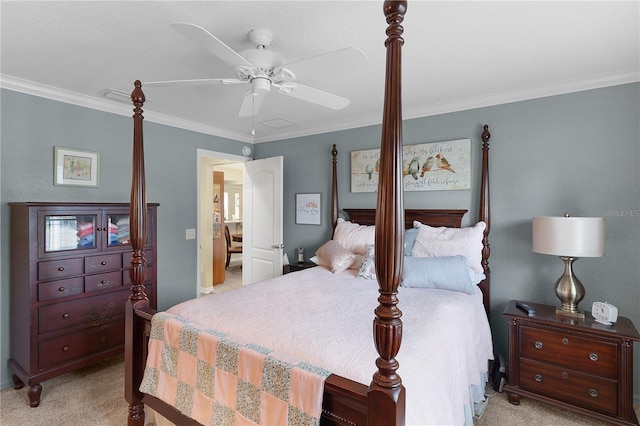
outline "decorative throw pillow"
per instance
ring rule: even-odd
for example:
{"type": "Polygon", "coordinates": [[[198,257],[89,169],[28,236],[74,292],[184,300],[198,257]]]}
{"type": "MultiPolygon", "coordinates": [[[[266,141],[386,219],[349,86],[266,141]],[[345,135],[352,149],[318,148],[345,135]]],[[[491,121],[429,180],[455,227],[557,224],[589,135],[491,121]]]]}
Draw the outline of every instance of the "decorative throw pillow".
{"type": "Polygon", "coordinates": [[[375,262],[375,258],[374,254],[375,248],[374,244],[365,244],[365,253],[363,261],[358,273],[358,277],[369,279],[376,279],[375,262]]]}
{"type": "MultiPolygon", "coordinates": [[[[355,255],[355,259],[354,263],[347,269],[352,269],[359,270],[364,260],[364,256],[360,255],[355,255]]],[[[329,265],[325,263],[318,256],[314,256],[309,259],[309,260],[315,264],[317,265],[324,266],[329,266],[329,265]]]]}
{"type": "Polygon", "coordinates": [[[462,292],[469,294],[474,294],[474,286],[471,279],[465,256],[450,256],[446,257],[404,257],[404,266],[403,279],[401,285],[405,287],[426,288],[448,290],[462,292]]]}
{"type": "Polygon", "coordinates": [[[455,256],[460,255],[466,257],[469,266],[477,273],[483,273],[482,263],[482,241],[486,224],[483,222],[479,222],[472,227],[456,228],[440,227],[432,227],[416,221],[413,226],[418,228],[418,234],[412,250],[412,257],[436,257],[455,256]]]}
{"type": "Polygon", "coordinates": [[[375,238],[375,226],[371,226],[361,225],[338,218],[334,233],[333,240],[339,242],[344,248],[353,253],[361,255],[365,255],[365,244],[374,244],[375,238]]]}
{"type": "Polygon", "coordinates": [[[349,268],[353,264],[356,259],[356,255],[347,250],[334,240],[331,240],[327,242],[317,250],[316,254],[320,260],[320,262],[327,266],[333,273],[339,273],[349,268]]]}
{"type": "Polygon", "coordinates": [[[411,256],[412,251],[418,232],[418,228],[413,228],[407,229],[405,232],[405,256],[411,256]]]}

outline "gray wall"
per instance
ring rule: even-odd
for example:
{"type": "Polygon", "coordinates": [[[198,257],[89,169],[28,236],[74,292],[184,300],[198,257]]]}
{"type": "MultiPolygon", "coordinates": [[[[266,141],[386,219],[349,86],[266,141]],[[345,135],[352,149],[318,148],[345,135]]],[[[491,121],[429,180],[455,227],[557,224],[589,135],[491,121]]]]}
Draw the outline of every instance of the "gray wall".
{"type": "MultiPolygon", "coordinates": [[[[606,216],[606,258],[580,259],[573,268],[588,290],[581,307],[589,310],[594,300],[606,300],[618,306],[620,313],[640,327],[640,133],[640,87],[638,83],[405,121],[404,143],[413,144],[464,138],[472,138],[473,189],[479,185],[480,130],[483,123],[491,125],[491,209],[492,326],[496,351],[506,355],[506,322],[500,315],[508,300],[516,298],[541,303],[557,304],[552,285],[562,272],[562,262],[558,258],[531,253],[531,217],[537,215],[559,215],[567,211],[576,216],[606,216]]],[[[2,387],[11,384],[6,362],[8,355],[9,230],[7,201],[128,201],[131,133],[130,119],[19,94],[2,91],[1,226],[1,343],[2,387]],[[53,145],[101,151],[101,185],[99,189],[54,187],[52,183],[53,145]]],[[[196,148],[239,154],[241,143],[148,123],[145,130],[148,200],[159,203],[158,296],[160,309],[194,296],[196,241],[184,241],[184,230],[196,225],[196,148]]],[[[294,247],[305,246],[307,257],[330,237],[329,219],[331,168],[330,152],[333,142],[338,146],[339,201],[341,207],[374,207],[376,194],[350,193],[350,151],[379,147],[380,131],[379,125],[345,131],[255,145],[255,157],[284,156],[284,244],[290,259],[294,258],[294,247]],[[294,196],[296,192],[322,192],[323,223],[319,226],[295,225],[294,196]]],[[[463,191],[411,192],[405,196],[405,208],[468,208],[465,225],[473,224],[478,214],[475,190],[463,191]]],[[[635,399],[640,402],[640,346],[635,347],[635,399]]]]}

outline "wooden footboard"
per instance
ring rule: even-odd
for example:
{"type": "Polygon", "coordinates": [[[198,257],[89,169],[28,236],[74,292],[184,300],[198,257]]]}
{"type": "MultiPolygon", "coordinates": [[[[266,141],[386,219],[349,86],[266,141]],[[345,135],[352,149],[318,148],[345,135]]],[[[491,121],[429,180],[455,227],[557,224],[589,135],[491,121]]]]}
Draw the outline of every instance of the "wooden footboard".
{"type": "MultiPolygon", "coordinates": [[[[125,318],[126,324],[125,361],[126,368],[125,375],[125,396],[130,405],[129,414],[129,426],[144,426],[144,405],[147,405],[172,422],[181,425],[198,425],[199,423],[186,417],[171,406],[158,399],[138,391],[142,380],[147,357],[151,326],[151,319],[156,312],[149,305],[147,301],[140,301],[134,304],[127,302],[125,318]]],[[[321,424],[325,425],[346,426],[367,425],[367,386],[336,375],[332,375],[327,378],[324,391],[321,424]]]]}

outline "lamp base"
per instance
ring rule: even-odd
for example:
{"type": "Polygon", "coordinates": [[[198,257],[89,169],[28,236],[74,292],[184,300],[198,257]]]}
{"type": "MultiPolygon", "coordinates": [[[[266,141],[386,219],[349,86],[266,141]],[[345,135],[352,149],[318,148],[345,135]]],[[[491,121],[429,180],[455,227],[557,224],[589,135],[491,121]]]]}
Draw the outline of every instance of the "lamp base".
{"type": "Polygon", "coordinates": [[[584,313],[578,309],[578,303],[585,297],[585,291],[584,287],[578,278],[573,274],[572,264],[578,258],[565,256],[559,257],[565,262],[565,269],[563,275],[556,281],[556,294],[562,305],[556,309],[556,315],[568,316],[572,318],[585,319],[584,313]]]}
{"type": "Polygon", "coordinates": [[[565,316],[578,319],[584,319],[585,317],[584,313],[582,311],[576,310],[578,311],[573,311],[565,310],[561,307],[557,307],[555,312],[557,316],[558,315],[565,316]]]}

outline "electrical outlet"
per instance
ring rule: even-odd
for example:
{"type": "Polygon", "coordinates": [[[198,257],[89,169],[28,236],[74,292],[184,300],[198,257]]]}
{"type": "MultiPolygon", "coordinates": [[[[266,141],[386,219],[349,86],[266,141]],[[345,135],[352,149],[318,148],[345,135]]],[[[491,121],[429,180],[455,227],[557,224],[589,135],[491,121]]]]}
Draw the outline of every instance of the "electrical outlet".
{"type": "Polygon", "coordinates": [[[196,230],[194,229],[186,229],[186,240],[192,240],[196,238],[196,230]]]}

